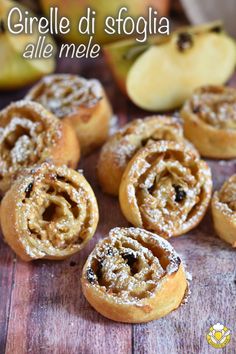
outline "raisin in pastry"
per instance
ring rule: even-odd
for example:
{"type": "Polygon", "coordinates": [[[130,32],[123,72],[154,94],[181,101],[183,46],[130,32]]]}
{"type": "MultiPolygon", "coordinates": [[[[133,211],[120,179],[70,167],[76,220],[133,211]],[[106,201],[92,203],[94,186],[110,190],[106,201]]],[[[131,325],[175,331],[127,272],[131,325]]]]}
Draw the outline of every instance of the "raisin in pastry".
{"type": "Polygon", "coordinates": [[[169,141],[163,141],[159,142],[152,142],[137,152],[128,164],[122,178],[119,193],[120,206],[124,215],[129,222],[137,227],[141,227],[154,232],[166,238],[183,234],[197,226],[205,214],[211,198],[212,184],[211,171],[207,164],[198,157],[194,151],[183,144],[169,141]]]}
{"type": "Polygon", "coordinates": [[[181,142],[185,141],[187,145],[191,143],[184,140],[183,133],[183,129],[179,121],[175,117],[163,116],[153,116],[143,119],[136,119],[126,125],[113,135],[102,148],[98,163],[98,178],[103,191],[113,195],[118,195],[120,183],[123,173],[128,163],[135,153],[142,147],[146,145],[149,141],[170,140],[181,142]]]}
{"type": "Polygon", "coordinates": [[[157,319],[166,315],[179,307],[184,300],[188,289],[188,285],[182,262],[177,254],[168,241],[154,234],[139,228],[115,228],[109,232],[108,236],[100,241],[89,256],[84,266],[81,279],[83,292],[89,303],[100,313],[104,316],[115,321],[123,322],[136,323],[146,322],[157,319]]]}
{"type": "Polygon", "coordinates": [[[58,167],[45,163],[41,165],[25,171],[16,181],[3,198],[1,206],[1,225],[5,241],[6,241],[19,257],[26,261],[42,258],[59,260],[67,257],[81,250],[94,234],[98,223],[98,209],[96,199],[90,186],[84,177],[79,173],[64,166],[58,167]]]}

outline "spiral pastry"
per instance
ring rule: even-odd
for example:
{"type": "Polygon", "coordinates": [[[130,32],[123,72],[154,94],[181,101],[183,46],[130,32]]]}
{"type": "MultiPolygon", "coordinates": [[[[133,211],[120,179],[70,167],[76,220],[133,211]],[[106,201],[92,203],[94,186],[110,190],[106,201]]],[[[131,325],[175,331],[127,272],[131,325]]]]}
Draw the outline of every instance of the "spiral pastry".
{"type": "Polygon", "coordinates": [[[111,137],[103,147],[98,162],[98,176],[99,182],[104,192],[114,195],[118,195],[121,178],[127,165],[130,160],[138,150],[152,140],[156,141],[163,140],[171,140],[179,142],[184,142],[183,132],[183,128],[177,119],[173,117],[163,116],[152,116],[144,119],[136,119],[126,125],[111,137]]]}
{"type": "Polygon", "coordinates": [[[87,154],[97,147],[104,143],[109,134],[110,124],[112,113],[111,107],[101,84],[97,79],[87,80],[81,77],[75,75],[61,74],[45,76],[41,81],[32,88],[26,96],[26,99],[36,101],[40,103],[59,118],[67,121],[72,125],[76,132],[79,139],[82,153],[87,154]]]}
{"type": "Polygon", "coordinates": [[[236,174],[228,179],[223,185],[220,191],[215,191],[212,200],[212,212],[215,229],[220,238],[231,244],[234,247],[236,247],[236,174]]]}
{"type": "Polygon", "coordinates": [[[79,173],[64,166],[56,167],[47,163],[41,165],[25,172],[16,181],[3,198],[1,208],[1,226],[5,240],[18,256],[27,261],[40,258],[53,259],[57,260],[65,258],[81,250],[94,234],[98,223],[98,209],[96,199],[90,186],[84,177],[79,173]]]}
{"type": "Polygon", "coordinates": [[[83,292],[89,303],[100,313],[104,316],[115,321],[133,323],[146,322],[157,319],[166,315],[180,306],[184,299],[188,288],[184,269],[181,260],[169,242],[160,237],[142,229],[136,228],[115,228],[110,231],[108,237],[100,241],[89,256],[84,266],[81,279],[83,292]]]}
{"type": "Polygon", "coordinates": [[[180,235],[192,229],[200,222],[204,215],[208,206],[211,196],[212,186],[211,171],[205,162],[199,159],[193,150],[182,144],[169,141],[163,141],[159,142],[152,142],[145,147],[138,151],[129,163],[123,175],[120,187],[119,194],[120,205],[124,215],[130,223],[137,227],[141,227],[154,232],[166,238],[180,235]]]}
{"type": "Polygon", "coordinates": [[[46,160],[51,160],[55,165],[66,164],[71,167],[75,168],[78,162],[80,155],[80,151],[78,141],[76,135],[70,125],[64,122],[60,122],[57,118],[36,102],[31,102],[23,100],[12,104],[0,112],[0,193],[3,194],[8,190],[13,180],[22,169],[35,164],[39,164],[46,160]]]}
{"type": "Polygon", "coordinates": [[[236,89],[228,87],[218,86],[206,86],[196,90],[191,98],[185,104],[181,112],[181,115],[184,120],[184,129],[185,135],[196,147],[202,156],[213,158],[236,158],[236,89]]]}

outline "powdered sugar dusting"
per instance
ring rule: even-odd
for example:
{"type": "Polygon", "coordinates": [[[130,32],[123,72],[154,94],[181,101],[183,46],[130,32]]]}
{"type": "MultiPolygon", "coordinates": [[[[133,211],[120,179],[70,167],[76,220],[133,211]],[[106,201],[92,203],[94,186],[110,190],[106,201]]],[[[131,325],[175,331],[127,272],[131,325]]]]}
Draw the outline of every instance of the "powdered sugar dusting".
{"type": "Polygon", "coordinates": [[[40,103],[49,110],[55,114],[59,119],[72,114],[77,111],[79,107],[93,108],[103,97],[104,93],[102,87],[99,81],[94,79],[88,80],[85,79],[76,75],[62,74],[55,75],[50,75],[45,77],[30,91],[26,97],[26,99],[36,101],[40,103]]]}
{"type": "Polygon", "coordinates": [[[21,235],[24,229],[24,235],[20,240],[24,246],[27,254],[32,258],[40,258],[49,256],[62,257],[79,251],[93,235],[96,227],[97,219],[97,210],[96,201],[90,186],[82,175],[64,166],[56,167],[47,163],[35,167],[29,171],[25,171],[23,176],[17,180],[17,189],[21,198],[17,203],[17,209],[20,215],[18,232],[21,235]]]}
{"type": "Polygon", "coordinates": [[[51,149],[61,137],[61,129],[60,122],[40,105],[34,102],[20,101],[10,105],[0,113],[0,169],[2,178],[4,183],[8,182],[23,168],[39,162],[43,159],[47,158],[50,153],[51,149]]]}
{"type": "Polygon", "coordinates": [[[110,139],[104,146],[100,156],[100,160],[106,163],[107,159],[107,155],[113,155],[114,163],[119,166],[124,168],[136,151],[141,147],[143,143],[150,139],[155,140],[159,140],[164,139],[168,140],[183,141],[183,131],[182,127],[177,118],[173,117],[161,116],[153,116],[143,119],[137,119],[128,124],[122,128],[113,136],[110,139]]]}
{"type": "Polygon", "coordinates": [[[220,191],[216,191],[214,194],[213,202],[216,208],[227,215],[233,217],[236,221],[236,175],[233,175],[224,183],[220,191]]]}
{"type": "Polygon", "coordinates": [[[138,152],[133,159],[131,164],[126,172],[126,177],[122,181],[121,189],[126,196],[123,202],[127,203],[128,207],[122,208],[126,216],[131,222],[135,219],[139,225],[168,237],[181,234],[190,229],[200,221],[204,214],[210,201],[212,186],[211,172],[208,166],[183,145],[174,142],[163,141],[150,144],[138,152]],[[181,191],[182,199],[178,200],[177,190],[181,191]],[[142,220],[140,225],[140,215],[142,220]]]}
{"type": "Polygon", "coordinates": [[[202,120],[206,123],[219,129],[229,129],[236,130],[236,91],[233,87],[213,86],[207,86],[196,90],[190,101],[186,106],[191,107],[191,110],[196,114],[198,118],[202,120]]]}
{"type": "Polygon", "coordinates": [[[179,257],[171,245],[167,241],[160,237],[142,229],[136,228],[116,228],[111,230],[108,237],[100,241],[90,255],[86,263],[84,270],[88,276],[88,280],[102,291],[111,296],[118,302],[125,302],[139,304],[147,298],[154,296],[157,291],[161,288],[163,282],[167,281],[168,276],[178,271],[181,261],[179,257]]]}

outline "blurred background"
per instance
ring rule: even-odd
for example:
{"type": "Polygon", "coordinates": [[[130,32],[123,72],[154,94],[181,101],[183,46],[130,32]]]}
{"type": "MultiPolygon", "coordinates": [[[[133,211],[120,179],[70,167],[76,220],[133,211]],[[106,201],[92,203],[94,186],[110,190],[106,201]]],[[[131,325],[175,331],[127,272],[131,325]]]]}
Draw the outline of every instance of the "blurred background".
{"type": "MultiPolygon", "coordinates": [[[[32,84],[43,76],[55,72],[67,72],[84,75],[89,78],[93,72],[90,59],[86,60],[65,58],[56,61],[52,58],[48,60],[23,60],[22,55],[28,43],[37,43],[39,35],[36,28],[32,36],[28,35],[11,35],[6,29],[6,25],[7,15],[10,9],[17,3],[26,7],[39,16],[48,14],[50,7],[59,7],[59,16],[65,16],[70,19],[71,27],[69,34],[62,37],[53,38],[47,34],[47,41],[52,43],[55,41],[60,47],[60,43],[69,42],[77,44],[88,43],[88,36],[81,36],[78,32],[77,27],[78,19],[85,14],[87,7],[90,7],[96,11],[96,33],[92,43],[99,43],[102,47],[108,43],[118,40],[123,36],[106,35],[103,29],[105,17],[109,15],[115,16],[120,8],[125,5],[129,10],[128,15],[134,18],[146,15],[149,6],[158,11],[159,16],[167,16],[170,20],[171,32],[177,27],[189,24],[196,24],[208,22],[214,20],[222,20],[226,29],[231,35],[236,36],[236,29],[234,16],[236,12],[236,1],[234,0],[161,0],[114,0],[110,1],[104,0],[23,0],[0,0],[0,64],[1,68],[0,81],[1,98],[0,103],[1,108],[11,100],[6,92],[23,88],[21,93],[16,93],[12,98],[23,97],[25,88],[32,84]]],[[[98,66],[102,65],[103,55],[96,62],[97,67],[96,74],[103,82],[103,76],[100,78],[98,66]]],[[[57,49],[57,44],[53,46],[57,49]]]]}

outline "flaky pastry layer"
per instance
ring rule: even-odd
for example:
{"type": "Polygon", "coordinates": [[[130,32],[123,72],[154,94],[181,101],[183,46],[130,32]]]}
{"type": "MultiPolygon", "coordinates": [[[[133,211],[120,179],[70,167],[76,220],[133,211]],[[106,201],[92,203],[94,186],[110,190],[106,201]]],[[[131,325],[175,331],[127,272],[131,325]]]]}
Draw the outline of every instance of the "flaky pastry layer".
{"type": "Polygon", "coordinates": [[[195,151],[183,144],[169,141],[162,141],[160,142],[152,142],[137,152],[127,166],[122,178],[119,193],[119,200],[122,211],[127,220],[136,227],[141,227],[154,232],[166,238],[180,235],[194,228],[201,220],[205,214],[211,197],[212,185],[211,171],[207,164],[199,158],[195,151]]]}
{"type": "Polygon", "coordinates": [[[32,88],[26,96],[26,99],[36,101],[40,103],[59,118],[65,120],[71,124],[75,130],[79,139],[81,148],[83,154],[87,154],[97,147],[101,145],[108,137],[112,112],[111,107],[101,84],[98,80],[92,79],[88,80],[77,75],[63,74],[57,74],[44,77],[41,81],[32,88]]]}
{"type": "Polygon", "coordinates": [[[41,165],[25,171],[16,181],[2,200],[1,211],[1,226],[5,240],[20,258],[27,261],[40,258],[55,259],[63,259],[81,250],[95,232],[98,221],[98,209],[96,199],[92,190],[89,184],[81,174],[64,166],[58,167],[45,163],[41,165]]]}
{"type": "Polygon", "coordinates": [[[215,191],[212,200],[212,212],[215,229],[220,238],[231,244],[234,247],[236,247],[236,175],[233,175],[224,183],[220,191],[215,191]]]}
{"type": "Polygon", "coordinates": [[[70,125],[64,122],[60,122],[56,117],[39,104],[35,102],[31,102],[23,100],[13,103],[0,112],[0,191],[2,195],[8,190],[12,182],[22,169],[26,168],[35,164],[39,164],[47,160],[51,160],[55,165],[66,164],[71,167],[75,168],[78,162],[80,155],[80,151],[78,141],[76,135],[70,125]]]}
{"type": "Polygon", "coordinates": [[[115,228],[109,232],[109,235],[98,243],[88,258],[84,266],[82,276],[82,286],[84,295],[92,306],[103,315],[115,321],[136,323],[150,321],[166,315],[173,310],[179,307],[185,296],[188,287],[185,274],[181,260],[170,244],[165,240],[158,236],[139,228],[115,228]]]}
{"type": "Polygon", "coordinates": [[[151,141],[169,140],[189,144],[183,137],[183,129],[180,123],[175,117],[163,116],[153,116],[143,119],[136,119],[126,125],[113,135],[102,148],[98,163],[98,176],[100,184],[104,192],[114,195],[118,195],[121,178],[128,163],[137,151],[151,141]]]}
{"type": "Polygon", "coordinates": [[[196,147],[202,156],[214,158],[232,158],[236,157],[236,90],[235,88],[220,86],[206,86],[196,90],[193,95],[185,104],[181,111],[181,115],[184,120],[184,129],[185,135],[196,147]]]}

